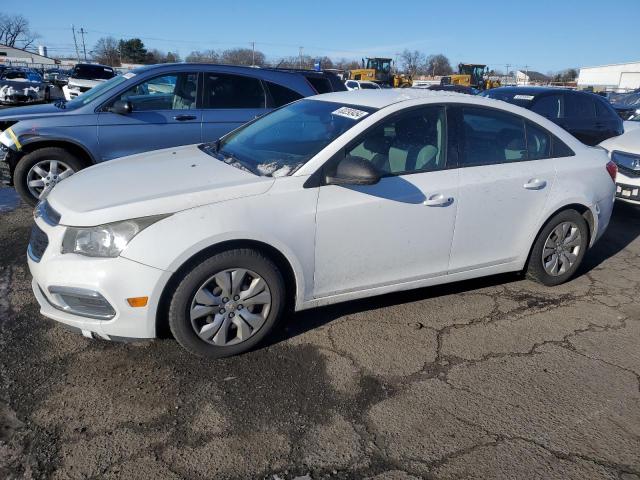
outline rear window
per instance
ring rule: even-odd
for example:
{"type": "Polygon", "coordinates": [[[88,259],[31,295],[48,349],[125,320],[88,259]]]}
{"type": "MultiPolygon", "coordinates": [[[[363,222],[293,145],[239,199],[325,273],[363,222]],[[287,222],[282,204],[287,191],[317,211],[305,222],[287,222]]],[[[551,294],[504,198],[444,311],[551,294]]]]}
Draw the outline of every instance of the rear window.
{"type": "Polygon", "coordinates": [[[71,76],[75,78],[91,80],[96,79],[101,79],[106,80],[114,77],[115,73],[113,69],[109,67],[105,67],[98,65],[76,65],[73,70],[71,76]]]}
{"type": "Polygon", "coordinates": [[[333,91],[330,83],[328,79],[311,75],[306,76],[307,79],[317,93],[321,94],[324,93],[329,93],[333,91]]]}
{"type": "Polygon", "coordinates": [[[552,119],[556,118],[560,118],[561,114],[561,95],[547,95],[539,98],[535,101],[531,107],[531,110],[545,117],[552,119]]]}

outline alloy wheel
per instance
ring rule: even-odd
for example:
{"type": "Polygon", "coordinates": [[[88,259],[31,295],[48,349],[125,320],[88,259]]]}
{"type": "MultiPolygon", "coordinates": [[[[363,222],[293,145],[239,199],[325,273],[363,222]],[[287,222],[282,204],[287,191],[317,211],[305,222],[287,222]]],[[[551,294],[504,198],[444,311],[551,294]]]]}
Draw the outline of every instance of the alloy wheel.
{"type": "Polygon", "coordinates": [[[576,263],[582,247],[582,238],[578,225],[570,221],[566,221],[561,223],[554,228],[548,236],[543,248],[542,255],[542,262],[545,272],[552,276],[560,276],[567,272],[576,263]]]}
{"type": "Polygon", "coordinates": [[[261,276],[250,270],[238,268],[224,270],[215,274],[205,281],[196,292],[192,301],[189,313],[192,327],[200,339],[210,344],[218,346],[228,346],[237,344],[245,341],[259,330],[267,320],[272,304],[272,296],[268,285],[261,276]]]}
{"type": "Polygon", "coordinates": [[[76,172],[67,164],[59,160],[42,160],[33,165],[27,174],[27,185],[30,193],[36,198],[41,199],[46,197],[54,186],[62,180],[70,176],[76,172]]]}

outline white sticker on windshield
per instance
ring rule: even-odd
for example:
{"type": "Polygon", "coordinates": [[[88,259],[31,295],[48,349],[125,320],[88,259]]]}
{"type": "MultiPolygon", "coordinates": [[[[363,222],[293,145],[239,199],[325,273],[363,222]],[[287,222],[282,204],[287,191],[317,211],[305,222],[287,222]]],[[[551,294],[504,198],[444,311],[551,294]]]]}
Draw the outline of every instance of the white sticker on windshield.
{"type": "Polygon", "coordinates": [[[527,100],[529,101],[534,99],[535,97],[532,95],[525,95],[519,94],[512,97],[516,100],[527,100]]]}
{"type": "Polygon", "coordinates": [[[133,78],[136,74],[132,72],[128,72],[122,75],[122,76],[127,79],[133,78]]]}
{"type": "Polygon", "coordinates": [[[342,107],[337,110],[332,112],[332,114],[340,116],[354,120],[358,120],[368,115],[368,112],[348,107],[342,107]]]}

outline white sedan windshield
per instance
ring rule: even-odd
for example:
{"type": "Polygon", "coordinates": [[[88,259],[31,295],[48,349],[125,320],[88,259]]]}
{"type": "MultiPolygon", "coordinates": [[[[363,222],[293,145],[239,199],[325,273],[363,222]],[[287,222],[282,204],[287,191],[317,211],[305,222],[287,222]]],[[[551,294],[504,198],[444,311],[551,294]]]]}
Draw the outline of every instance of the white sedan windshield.
{"type": "Polygon", "coordinates": [[[204,144],[200,148],[206,153],[262,176],[281,176],[290,175],[330,143],[375,110],[367,107],[347,105],[331,102],[312,100],[301,100],[277,110],[233,132],[217,144],[204,144]]]}

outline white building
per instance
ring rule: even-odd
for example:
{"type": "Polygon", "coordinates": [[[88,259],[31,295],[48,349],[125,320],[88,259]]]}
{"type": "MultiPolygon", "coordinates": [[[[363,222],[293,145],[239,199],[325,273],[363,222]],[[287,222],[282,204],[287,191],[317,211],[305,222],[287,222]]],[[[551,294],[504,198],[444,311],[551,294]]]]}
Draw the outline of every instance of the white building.
{"type": "Polygon", "coordinates": [[[550,81],[549,77],[539,72],[533,71],[523,71],[517,70],[515,78],[517,85],[547,85],[550,81]]]}
{"type": "Polygon", "coordinates": [[[31,64],[36,65],[54,65],[57,63],[55,59],[25,50],[0,44],[0,64],[4,64],[27,65],[31,64]]]}
{"type": "Polygon", "coordinates": [[[640,88],[640,62],[634,62],[581,68],[577,82],[579,87],[591,87],[601,90],[616,90],[625,91],[640,88]]]}

